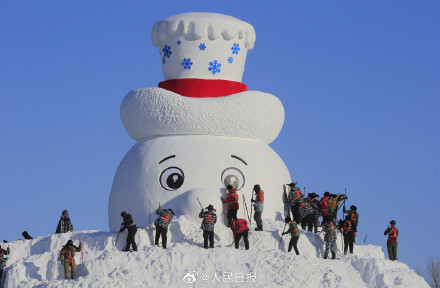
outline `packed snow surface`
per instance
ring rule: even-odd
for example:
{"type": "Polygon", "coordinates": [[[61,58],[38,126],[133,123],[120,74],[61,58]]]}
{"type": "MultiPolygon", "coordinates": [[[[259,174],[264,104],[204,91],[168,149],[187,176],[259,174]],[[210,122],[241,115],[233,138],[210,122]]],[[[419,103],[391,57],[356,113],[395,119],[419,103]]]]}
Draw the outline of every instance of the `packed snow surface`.
{"type": "MultiPolygon", "coordinates": [[[[116,233],[97,231],[81,231],[39,237],[33,240],[11,242],[2,246],[9,245],[11,252],[3,282],[4,287],[12,288],[25,287],[273,287],[429,287],[427,283],[404,263],[386,260],[381,247],[370,245],[355,245],[354,254],[345,256],[338,253],[337,260],[323,259],[323,235],[302,231],[298,244],[300,256],[286,252],[290,235],[285,235],[280,242],[280,235],[285,225],[279,214],[277,221],[264,219],[264,232],[249,231],[250,249],[245,251],[242,239],[238,250],[230,246],[233,241],[231,231],[220,221],[216,224],[215,249],[203,249],[201,225],[181,216],[171,222],[168,234],[168,250],[154,246],[154,228],[139,228],[135,239],[139,244],[139,252],[121,252],[125,245],[126,231],[120,234],[115,248],[116,233]],[[84,261],[82,262],[80,253],[76,254],[77,276],[76,280],[64,280],[63,268],[59,259],[59,253],[63,245],[71,238],[76,246],[80,235],[83,242],[84,261]]],[[[341,240],[338,236],[337,247],[341,250],[341,240]]]]}

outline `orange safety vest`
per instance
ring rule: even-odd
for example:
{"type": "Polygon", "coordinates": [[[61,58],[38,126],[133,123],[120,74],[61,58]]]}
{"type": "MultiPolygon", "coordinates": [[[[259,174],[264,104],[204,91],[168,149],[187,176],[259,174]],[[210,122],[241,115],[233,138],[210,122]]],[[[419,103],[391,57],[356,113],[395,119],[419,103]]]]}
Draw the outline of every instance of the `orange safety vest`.
{"type": "Polygon", "coordinates": [[[388,240],[394,241],[398,241],[397,240],[398,235],[397,237],[398,229],[396,228],[391,228],[391,230],[388,235],[388,240]]]}
{"type": "MultiPolygon", "coordinates": [[[[294,233],[298,231],[300,229],[298,228],[294,230],[289,233],[294,233]]],[[[294,221],[289,222],[289,226],[291,224],[298,224],[294,221]]]]}
{"type": "Polygon", "coordinates": [[[1,251],[0,249],[1,253],[0,259],[3,259],[4,257],[4,253],[2,249],[1,251]]]}
{"type": "Polygon", "coordinates": [[[169,222],[169,220],[171,216],[171,214],[167,214],[167,216],[165,217],[161,216],[168,224],[169,222]]]}
{"type": "Polygon", "coordinates": [[[353,230],[352,229],[351,221],[345,221],[343,229],[344,229],[345,232],[349,232],[353,230]],[[347,228],[345,224],[348,223],[348,227],[347,228]]]}
{"type": "Polygon", "coordinates": [[[208,214],[204,220],[205,222],[209,221],[207,222],[214,222],[214,219],[210,218],[214,216],[212,214],[208,214]]]}
{"type": "Polygon", "coordinates": [[[357,217],[355,212],[353,211],[351,215],[351,220],[355,221],[356,222],[357,221],[357,217]]]}

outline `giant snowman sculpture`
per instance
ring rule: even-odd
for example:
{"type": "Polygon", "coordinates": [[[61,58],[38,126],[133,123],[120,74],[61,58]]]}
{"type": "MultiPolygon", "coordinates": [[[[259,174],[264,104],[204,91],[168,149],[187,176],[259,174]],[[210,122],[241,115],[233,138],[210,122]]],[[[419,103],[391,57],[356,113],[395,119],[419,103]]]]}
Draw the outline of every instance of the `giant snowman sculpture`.
{"type": "Polygon", "coordinates": [[[221,201],[227,194],[225,186],[230,184],[237,188],[240,199],[239,218],[244,209],[242,199],[245,195],[249,210],[253,186],[258,183],[265,193],[263,218],[275,219],[277,212],[283,211],[282,194],[282,185],[291,181],[290,175],[283,161],[268,145],[278,136],[284,121],[284,110],[280,101],[273,95],[257,91],[247,91],[247,86],[241,82],[248,50],[252,49],[255,41],[255,31],[251,25],[233,17],[212,13],[185,13],[157,22],[152,29],[152,43],[159,48],[165,81],[159,83],[158,87],[133,90],[126,95],[120,109],[121,120],[129,135],[137,142],[126,155],[117,169],[111,191],[108,209],[110,231],[119,230],[121,221],[120,212],[125,211],[131,213],[139,226],[148,226],[150,212],[154,214],[160,202],[163,208],[172,208],[177,216],[184,215],[190,218],[197,219],[200,208],[197,197],[205,207],[211,203],[224,218],[226,207],[221,201]]]}

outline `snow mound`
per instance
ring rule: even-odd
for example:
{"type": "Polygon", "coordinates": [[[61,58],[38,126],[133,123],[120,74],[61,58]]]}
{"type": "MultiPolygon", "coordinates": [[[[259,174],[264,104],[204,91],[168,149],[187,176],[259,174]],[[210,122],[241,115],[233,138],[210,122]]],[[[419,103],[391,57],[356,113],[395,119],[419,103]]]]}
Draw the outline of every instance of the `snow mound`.
{"type": "MultiPolygon", "coordinates": [[[[301,255],[287,252],[287,246],[291,236],[285,235],[280,242],[280,231],[283,231],[284,225],[279,214],[277,220],[264,219],[264,232],[249,231],[250,250],[245,250],[241,241],[238,251],[231,246],[233,240],[231,231],[221,223],[216,224],[215,249],[203,249],[202,231],[200,225],[182,216],[172,221],[168,235],[168,250],[154,246],[154,228],[139,228],[136,236],[139,252],[121,252],[125,244],[126,232],[121,233],[115,248],[116,233],[97,231],[82,231],[44,236],[32,240],[9,242],[11,252],[3,282],[4,287],[160,287],[378,287],[429,287],[427,283],[404,263],[386,260],[381,247],[370,245],[355,245],[354,254],[346,256],[338,254],[336,260],[322,259],[323,249],[323,235],[301,231],[298,247],[301,255]],[[64,280],[63,268],[59,260],[59,253],[63,245],[71,238],[77,246],[80,234],[84,249],[84,263],[79,252],[75,257],[77,265],[77,280],[64,280]]],[[[338,247],[341,251],[341,239],[337,238],[338,247]]]]}

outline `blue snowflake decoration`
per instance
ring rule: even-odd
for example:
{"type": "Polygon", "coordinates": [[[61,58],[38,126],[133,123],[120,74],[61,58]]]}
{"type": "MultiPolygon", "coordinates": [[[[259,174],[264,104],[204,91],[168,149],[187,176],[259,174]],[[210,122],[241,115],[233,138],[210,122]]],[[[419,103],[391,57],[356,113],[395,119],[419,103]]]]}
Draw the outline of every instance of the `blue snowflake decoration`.
{"type": "Polygon", "coordinates": [[[211,71],[214,76],[216,73],[220,73],[220,71],[221,63],[220,63],[216,60],[213,62],[211,62],[210,61],[208,70],[211,71]]]}
{"type": "Polygon", "coordinates": [[[232,53],[233,54],[238,54],[238,50],[239,52],[240,50],[239,44],[235,43],[234,42],[232,49],[231,47],[232,53]]]}
{"type": "Polygon", "coordinates": [[[201,44],[197,47],[202,51],[204,51],[206,49],[206,45],[203,43],[199,43],[201,44]]]}
{"type": "Polygon", "coordinates": [[[162,50],[164,53],[164,58],[170,58],[170,55],[172,55],[171,48],[170,46],[166,45],[165,46],[162,50]]]}
{"type": "Polygon", "coordinates": [[[234,59],[232,58],[234,57],[229,57],[227,60],[229,64],[232,64],[234,59]]]}
{"type": "Polygon", "coordinates": [[[191,69],[192,64],[193,66],[193,61],[192,63],[190,58],[186,59],[188,58],[184,58],[183,62],[180,64],[182,65],[184,69],[189,69],[187,70],[191,69]]]}
{"type": "Polygon", "coordinates": [[[177,45],[181,45],[181,41],[179,39],[177,42],[177,45]]]}

